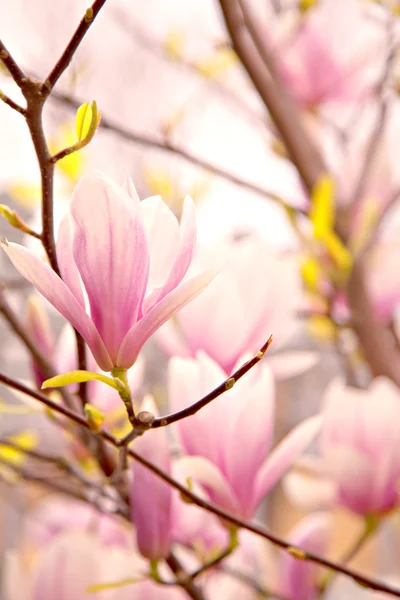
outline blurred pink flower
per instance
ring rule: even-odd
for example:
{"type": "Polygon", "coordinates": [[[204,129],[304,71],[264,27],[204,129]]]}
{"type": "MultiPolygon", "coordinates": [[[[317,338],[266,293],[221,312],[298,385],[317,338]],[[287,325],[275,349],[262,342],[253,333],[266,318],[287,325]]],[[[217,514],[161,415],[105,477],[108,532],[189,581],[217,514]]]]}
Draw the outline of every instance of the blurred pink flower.
{"type": "MultiPolygon", "coordinates": [[[[135,525],[138,548],[142,555],[151,559],[165,558],[170,553],[172,520],[172,491],[170,486],[138,462],[133,460],[132,470],[133,476],[130,493],[131,518],[135,525]]],[[[166,429],[160,428],[146,433],[135,442],[135,451],[142,456],[166,472],[170,474],[170,452],[166,429]]],[[[154,401],[148,396],[142,404],[141,410],[147,410],[156,415],[158,411],[154,401]]]]}
{"type": "Polygon", "coordinates": [[[106,597],[110,600],[183,600],[185,596],[180,590],[172,586],[160,586],[149,580],[144,580],[144,573],[149,570],[145,562],[135,551],[105,546],[96,535],[80,532],[64,532],[40,549],[34,563],[30,562],[30,568],[26,568],[27,562],[20,553],[9,552],[5,560],[2,583],[2,597],[6,600],[55,600],[59,598],[66,600],[99,600],[106,597]],[[90,586],[106,583],[118,583],[130,579],[134,581],[129,584],[116,586],[108,591],[89,591],[90,586]]]}
{"type": "MultiPolygon", "coordinates": [[[[54,355],[55,343],[53,334],[47,314],[41,301],[36,296],[32,296],[27,300],[25,320],[27,331],[33,341],[44,357],[51,359],[54,355]]],[[[42,384],[47,378],[43,372],[41,366],[33,357],[31,363],[34,380],[38,389],[41,389],[42,384]]]]}
{"type": "MultiPolygon", "coordinates": [[[[290,600],[313,600],[318,598],[318,577],[320,572],[320,568],[311,562],[297,559],[286,552],[282,552],[279,567],[279,577],[280,581],[279,586],[281,595],[290,600]]],[[[330,516],[326,513],[315,513],[303,519],[289,534],[287,539],[292,546],[297,546],[309,552],[322,556],[326,554],[330,534],[331,534],[332,525],[330,516]]]]}
{"type": "MultiPolygon", "coordinates": [[[[372,91],[374,78],[377,74],[376,64],[383,63],[384,52],[379,52],[380,30],[363,16],[361,4],[358,0],[338,0],[334,2],[327,0],[320,0],[302,19],[290,24],[290,31],[282,32],[275,41],[278,64],[284,81],[300,105],[306,109],[312,109],[324,103],[335,101],[345,103],[358,101],[372,91]]],[[[287,28],[288,23],[284,21],[277,29],[287,28]]]]}
{"type": "Polygon", "coordinates": [[[36,549],[47,544],[63,532],[80,531],[96,534],[100,542],[108,547],[115,546],[129,547],[130,537],[121,520],[111,514],[102,513],[94,507],[65,497],[51,496],[42,500],[37,509],[30,511],[24,533],[27,539],[36,549]]]}
{"type": "Polygon", "coordinates": [[[347,387],[339,380],[332,382],[325,395],[322,416],[323,420],[319,442],[319,456],[305,463],[309,468],[309,474],[292,473],[286,478],[285,487],[291,497],[300,504],[308,507],[313,506],[326,507],[338,504],[346,507],[353,512],[363,516],[385,514],[399,505],[400,457],[400,439],[398,433],[398,424],[400,420],[400,393],[397,387],[387,378],[376,378],[367,390],[363,390],[347,387]]]}
{"type": "Polygon", "coordinates": [[[177,311],[207,286],[216,273],[216,269],[209,269],[185,278],[194,256],[196,237],[194,206],[189,196],[185,200],[180,228],[174,215],[159,197],[153,197],[140,202],[131,182],[123,189],[102,176],[84,176],[74,190],[69,211],[61,223],[57,245],[57,256],[62,279],[31,251],[17,244],[5,242],[1,245],[20,273],[35,285],[38,290],[83,336],[100,368],[109,372],[113,367],[128,368],[134,364],[142,347],[148,338],[177,311]]]}
{"type": "MultiPolygon", "coordinates": [[[[320,418],[310,418],[299,425],[266,457],[272,446],[273,439],[275,403],[273,377],[268,365],[261,365],[253,369],[232,388],[193,416],[178,422],[177,428],[181,445],[188,457],[181,459],[187,471],[207,492],[213,502],[244,519],[251,518],[261,500],[276,484],[298,455],[302,453],[316,435],[320,425],[320,418]]],[[[172,411],[180,410],[198,399],[221,383],[226,376],[223,370],[206,354],[199,352],[196,359],[173,358],[170,362],[169,373],[169,395],[172,411]]]]}
{"type": "MultiPolygon", "coordinates": [[[[225,267],[205,291],[178,314],[175,321],[169,321],[157,332],[157,338],[164,349],[172,356],[194,357],[198,350],[203,350],[229,374],[240,357],[246,353],[256,353],[271,335],[275,335],[273,347],[280,346],[285,342],[294,328],[295,314],[301,303],[301,284],[299,276],[298,267],[292,257],[280,257],[260,238],[252,237],[232,245],[229,250],[229,259],[225,267]]],[[[288,352],[274,356],[266,355],[273,370],[281,377],[293,375],[310,367],[316,360],[315,353],[305,352],[288,352]]]]}

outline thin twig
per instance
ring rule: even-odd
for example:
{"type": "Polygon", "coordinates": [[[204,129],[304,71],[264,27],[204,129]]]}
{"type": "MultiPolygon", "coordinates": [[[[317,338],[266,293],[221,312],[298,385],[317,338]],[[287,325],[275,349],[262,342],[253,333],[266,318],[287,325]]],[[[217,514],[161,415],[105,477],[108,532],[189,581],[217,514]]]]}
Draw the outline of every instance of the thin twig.
{"type": "Polygon", "coordinates": [[[23,115],[27,114],[26,113],[26,109],[18,104],[3,92],[0,89],[0,100],[1,100],[6,104],[16,111],[23,115]]]}
{"type": "MultiPolygon", "coordinates": [[[[31,338],[29,334],[21,321],[17,316],[7,301],[1,285],[0,286],[0,313],[10,326],[16,335],[21,341],[30,353],[32,358],[40,367],[45,377],[50,378],[58,374],[50,362],[42,353],[31,338]]],[[[69,408],[73,408],[76,404],[68,392],[65,388],[63,389],[59,389],[65,403],[69,408]]]]}
{"type": "Polygon", "coordinates": [[[3,63],[9,72],[14,81],[21,89],[25,84],[27,80],[27,76],[18,65],[11,55],[2,41],[0,39],[0,59],[3,63]]]}
{"type": "Polygon", "coordinates": [[[273,336],[271,335],[267,342],[262,347],[256,355],[250,360],[245,363],[221,384],[202,398],[186,408],[166,416],[155,419],[151,428],[153,429],[166,426],[193,415],[225,392],[232,388],[234,384],[258,363],[263,357],[267,351],[273,340],[273,336]]]}
{"type": "Polygon", "coordinates": [[[79,24],[70,41],[63,52],[61,56],[43,83],[43,93],[46,98],[49,95],[58,80],[70,63],[77,49],[100,11],[106,2],[106,0],[95,0],[90,8],[87,9],[84,16],[79,24]]]}

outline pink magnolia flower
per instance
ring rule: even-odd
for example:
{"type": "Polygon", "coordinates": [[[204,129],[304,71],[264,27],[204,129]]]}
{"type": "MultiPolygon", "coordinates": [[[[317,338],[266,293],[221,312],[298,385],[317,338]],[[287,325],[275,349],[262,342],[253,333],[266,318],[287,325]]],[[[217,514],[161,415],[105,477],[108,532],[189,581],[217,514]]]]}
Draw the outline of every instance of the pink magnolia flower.
{"type": "MultiPolygon", "coordinates": [[[[169,554],[171,542],[172,512],[172,504],[171,487],[158,477],[135,460],[132,465],[133,479],[130,491],[131,518],[135,525],[138,548],[142,555],[151,559],[165,558],[169,554]]],[[[135,442],[135,450],[142,456],[166,472],[170,473],[170,453],[166,429],[160,428],[146,433],[135,442]]],[[[148,396],[142,404],[141,410],[149,410],[152,414],[156,415],[158,411],[154,401],[148,396]]]]}
{"type": "Polygon", "coordinates": [[[334,2],[327,0],[320,0],[315,8],[310,10],[302,19],[290,24],[286,22],[280,23],[280,29],[290,26],[291,31],[282,32],[275,41],[278,64],[284,81],[300,105],[309,110],[321,104],[334,101],[345,103],[356,101],[372,92],[372,85],[379,72],[379,60],[383,61],[383,46],[379,45],[382,38],[379,28],[364,18],[361,3],[357,0],[338,0],[334,2]]]}
{"type": "MultiPolygon", "coordinates": [[[[318,578],[320,570],[317,565],[306,561],[297,559],[286,552],[282,552],[279,567],[279,584],[280,594],[285,598],[292,600],[313,600],[318,598],[318,578]]],[[[293,546],[297,546],[307,551],[321,556],[325,556],[332,527],[330,516],[326,513],[315,513],[303,519],[289,534],[287,539],[293,546]]]]}
{"type": "Polygon", "coordinates": [[[28,569],[29,561],[24,560],[22,553],[9,553],[5,562],[2,583],[2,597],[6,600],[55,600],[59,598],[66,600],[99,600],[106,597],[110,600],[183,600],[185,596],[180,590],[172,586],[161,586],[144,578],[148,568],[147,564],[135,551],[105,546],[96,535],[80,532],[64,532],[39,550],[36,560],[28,569]],[[104,591],[90,591],[90,586],[104,584],[116,583],[115,589],[104,591]],[[121,586],[120,581],[132,580],[132,583],[121,586]]]}
{"type": "Polygon", "coordinates": [[[129,547],[130,537],[126,528],[121,520],[111,514],[102,513],[94,507],[68,498],[56,496],[50,496],[42,501],[36,509],[30,512],[24,530],[24,536],[36,550],[39,546],[44,546],[64,532],[78,531],[96,534],[100,542],[109,547],[116,546],[129,547]]]}
{"type": "MultiPolygon", "coordinates": [[[[283,345],[294,328],[295,314],[301,303],[301,285],[298,268],[292,258],[278,257],[262,238],[252,237],[231,246],[229,260],[225,267],[206,290],[177,315],[175,322],[169,321],[157,332],[157,338],[164,349],[172,356],[195,357],[197,350],[203,350],[229,374],[240,357],[246,353],[256,353],[270,335],[274,334],[274,347],[283,345]]],[[[297,374],[315,363],[315,354],[306,352],[287,352],[273,356],[267,356],[274,371],[280,377],[297,374]]]]}
{"type": "Polygon", "coordinates": [[[187,197],[184,204],[181,227],[172,213],[159,197],[153,197],[140,202],[131,182],[125,190],[102,176],[84,176],[74,190],[69,211],[61,223],[57,244],[57,256],[62,279],[30,250],[14,243],[2,243],[3,248],[21,274],[34,284],[38,290],[83,336],[100,368],[107,372],[115,367],[128,368],[134,364],[142,347],[148,338],[177,311],[207,286],[216,273],[214,268],[186,277],[194,255],[196,244],[196,230],[193,201],[187,197]]]}
{"type": "MultiPolygon", "coordinates": [[[[182,460],[189,474],[206,490],[212,501],[229,511],[245,519],[251,518],[261,500],[273,487],[297,457],[306,448],[317,433],[320,423],[320,418],[310,418],[297,427],[266,457],[272,446],[273,438],[275,402],[273,376],[267,364],[252,370],[231,389],[193,416],[176,423],[182,449],[188,456],[182,460]]],[[[173,411],[184,408],[220,384],[226,376],[223,370],[206,354],[199,352],[196,359],[171,358],[169,369],[169,397],[173,411]]]]}
{"type": "Polygon", "coordinates": [[[319,441],[320,454],[318,458],[308,462],[310,472],[307,476],[294,473],[289,475],[285,483],[286,490],[300,504],[310,506],[331,506],[337,504],[344,506],[353,512],[363,516],[384,514],[399,505],[400,457],[400,440],[398,434],[398,425],[400,418],[400,391],[389,379],[377,377],[366,391],[347,387],[339,380],[334,381],[326,391],[322,416],[322,426],[319,441]]]}

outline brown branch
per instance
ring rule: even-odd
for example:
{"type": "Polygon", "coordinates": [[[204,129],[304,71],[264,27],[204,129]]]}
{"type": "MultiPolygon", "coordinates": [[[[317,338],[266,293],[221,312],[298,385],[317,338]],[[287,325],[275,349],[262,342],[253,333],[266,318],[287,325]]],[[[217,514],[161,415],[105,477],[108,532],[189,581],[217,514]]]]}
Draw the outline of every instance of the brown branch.
{"type": "Polygon", "coordinates": [[[186,408],[166,416],[155,419],[151,427],[153,429],[166,426],[188,417],[192,416],[208,404],[228,390],[232,388],[234,384],[258,363],[263,357],[267,351],[273,340],[273,335],[268,340],[254,357],[245,363],[221,384],[202,398],[186,408]]]}
{"type": "Polygon", "coordinates": [[[167,564],[176,577],[177,579],[177,584],[180,585],[193,600],[205,600],[205,597],[202,591],[195,584],[190,576],[186,572],[184,568],[181,563],[175,555],[171,552],[165,560],[167,564]]]}
{"type": "Polygon", "coordinates": [[[9,72],[15,83],[22,89],[25,84],[27,80],[27,76],[18,65],[11,55],[2,41],[0,39],[0,59],[3,63],[9,72]]]}
{"type": "MultiPolygon", "coordinates": [[[[23,324],[12,309],[6,299],[1,284],[0,286],[0,312],[16,335],[27,349],[31,355],[32,359],[37,362],[46,377],[50,378],[56,375],[57,373],[52,364],[42,353],[31,338],[23,324]]],[[[69,408],[73,408],[76,404],[66,389],[59,389],[65,403],[69,408]]]]}
{"type": "Polygon", "coordinates": [[[364,262],[364,256],[360,256],[354,264],[347,288],[347,296],[352,315],[352,326],[358,337],[366,359],[369,364],[374,376],[382,375],[391,378],[400,388],[400,354],[392,334],[379,320],[371,303],[366,285],[366,268],[364,262]]]}
{"type": "Polygon", "coordinates": [[[6,104],[16,111],[25,116],[26,110],[24,107],[22,107],[0,90],[0,100],[1,100],[6,104]]]}
{"type": "Polygon", "coordinates": [[[90,8],[87,9],[84,16],[78,26],[71,39],[54,67],[43,83],[42,90],[44,97],[47,97],[50,93],[58,80],[70,63],[77,49],[106,1],[107,0],[95,0],[90,8]]]}
{"type": "MultiPolygon", "coordinates": [[[[274,66],[275,62],[270,49],[264,44],[263,60],[249,31],[245,26],[244,17],[237,0],[219,0],[219,2],[228,32],[235,50],[271,116],[294,163],[298,170],[300,175],[308,190],[311,191],[322,175],[326,170],[321,155],[303,126],[300,112],[295,103],[277,77],[278,69],[274,66]],[[268,70],[265,63],[266,55],[271,66],[268,70]]],[[[258,23],[252,21],[252,30],[259,30],[258,23]]],[[[258,34],[261,40],[265,32],[258,34]]],[[[247,19],[251,18],[247,14],[247,19]]]]}

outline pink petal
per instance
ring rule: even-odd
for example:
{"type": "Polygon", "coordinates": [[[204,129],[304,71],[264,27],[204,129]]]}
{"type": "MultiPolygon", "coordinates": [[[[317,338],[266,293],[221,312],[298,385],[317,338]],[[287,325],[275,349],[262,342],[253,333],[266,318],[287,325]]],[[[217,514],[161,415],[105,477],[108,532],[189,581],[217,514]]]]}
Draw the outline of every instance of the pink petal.
{"type": "Polygon", "coordinates": [[[146,233],[150,257],[150,267],[146,298],[144,305],[144,313],[154,304],[173,266],[178,254],[179,249],[180,231],[178,220],[160,196],[154,196],[143,200],[140,204],[140,212],[146,233]]]}
{"type": "Polygon", "coordinates": [[[296,459],[307,447],[316,436],[321,428],[322,420],[320,416],[315,416],[305,420],[292,430],[278,445],[265,462],[258,473],[255,484],[254,501],[254,507],[256,507],[264,496],[270,491],[296,459]]]}
{"type": "Polygon", "coordinates": [[[148,277],[149,260],[146,235],[137,208],[124,190],[105,178],[94,176],[88,176],[81,179],[75,189],[71,204],[71,213],[75,223],[74,246],[74,257],[88,296],[92,318],[115,365],[120,344],[128,330],[135,323],[139,313],[148,277]]]}
{"type": "Polygon", "coordinates": [[[174,314],[189,302],[206,287],[215,276],[218,271],[215,269],[211,269],[183,282],[166,296],[135,325],[130,330],[126,335],[121,345],[117,359],[117,366],[124,368],[129,368],[135,361],[142,347],[149,337],[174,314]]]}
{"type": "Polygon", "coordinates": [[[258,471],[272,444],[274,423],[275,403],[275,394],[274,383],[271,371],[266,364],[252,373],[253,377],[241,379],[234,387],[232,397],[227,399],[225,420],[214,425],[215,429],[223,427],[226,432],[215,433],[223,438],[224,473],[236,495],[241,506],[243,515],[247,518],[252,518],[254,484],[258,471]]]}
{"type": "MultiPolygon", "coordinates": [[[[229,407],[229,400],[232,396],[232,391],[228,391],[224,395],[217,398],[192,417],[178,421],[177,426],[180,442],[186,454],[193,455],[200,455],[208,459],[221,469],[223,469],[223,464],[221,458],[223,442],[223,432],[227,428],[221,429],[221,423],[225,422],[225,418],[229,407]]],[[[188,359],[172,358],[169,363],[168,380],[168,396],[170,400],[171,410],[175,412],[182,409],[198,400],[219,385],[226,379],[226,375],[222,369],[204,353],[198,353],[197,359],[188,359]]]]}
{"type": "Polygon", "coordinates": [[[190,477],[192,477],[196,482],[202,486],[209,496],[211,501],[227,511],[237,515],[242,515],[237,501],[228,481],[221,472],[218,467],[205,458],[198,456],[191,456],[183,458],[179,461],[190,477]]]}
{"type": "MultiPolygon", "coordinates": [[[[296,600],[314,600],[318,595],[317,578],[319,574],[319,570],[317,566],[309,562],[297,559],[287,553],[282,553],[280,564],[281,592],[284,597],[291,598],[296,598],[296,600]]],[[[290,533],[288,541],[295,546],[299,546],[307,551],[315,554],[324,556],[327,550],[328,542],[332,529],[332,521],[330,515],[326,513],[318,513],[305,518],[290,533]]]]}
{"type": "Polygon", "coordinates": [[[79,272],[73,257],[73,224],[72,224],[70,215],[68,212],[64,217],[60,224],[56,248],[57,255],[57,259],[62,279],[66,284],[74,295],[83,308],[85,304],[79,272]]]}
{"type": "MultiPolygon", "coordinates": [[[[174,320],[169,320],[157,331],[156,336],[157,341],[163,350],[170,356],[177,356],[188,357],[192,355],[184,337],[183,333],[174,320]]],[[[199,298],[205,294],[206,292],[203,293],[199,298]]]]}
{"type": "Polygon", "coordinates": [[[319,356],[317,352],[299,351],[287,351],[272,355],[267,357],[269,366],[270,366],[276,379],[280,380],[290,378],[302,374],[312,368],[317,363],[319,356]]]}
{"type": "MultiPolygon", "coordinates": [[[[131,511],[132,521],[135,523],[138,547],[143,556],[148,558],[157,559],[165,557],[169,554],[171,541],[170,537],[171,521],[171,487],[135,460],[133,466],[133,482],[130,489],[131,511]]],[[[164,427],[157,430],[147,432],[135,442],[135,451],[166,472],[170,472],[170,453],[166,430],[164,427]]],[[[147,406],[141,409],[152,407],[147,406]]]]}
{"type": "Polygon", "coordinates": [[[333,479],[312,476],[307,474],[293,472],[285,476],[282,482],[282,486],[285,493],[291,502],[305,511],[326,510],[333,506],[337,497],[337,488],[333,479]]]}
{"type": "MultiPolygon", "coordinates": [[[[184,202],[183,211],[181,220],[180,233],[181,240],[175,261],[171,269],[166,281],[158,293],[153,299],[152,304],[153,305],[179,285],[186,273],[191,263],[193,257],[196,241],[196,230],[195,209],[194,204],[191,198],[187,196],[184,202]]],[[[152,306],[147,304],[146,311],[152,306]]],[[[165,246],[162,252],[166,252],[165,246]]]]}
{"type": "Polygon", "coordinates": [[[241,296],[241,289],[236,279],[224,268],[208,288],[182,311],[177,319],[186,339],[186,344],[193,356],[198,350],[203,350],[229,373],[232,365],[242,353],[248,333],[248,323],[245,318],[247,311],[241,296]]]}
{"type": "Polygon", "coordinates": [[[82,533],[65,533],[56,537],[54,541],[46,547],[39,557],[39,562],[36,566],[31,600],[54,600],[61,597],[68,599],[90,600],[94,595],[86,590],[91,585],[98,582],[101,565],[99,559],[99,546],[96,538],[82,533]]]}
{"type": "Polygon", "coordinates": [[[81,334],[90,348],[100,368],[106,371],[112,370],[113,365],[96,328],[80,304],[67,286],[54,272],[50,267],[29,250],[17,244],[10,243],[1,245],[19,272],[34,285],[37,289],[81,334]]]}

